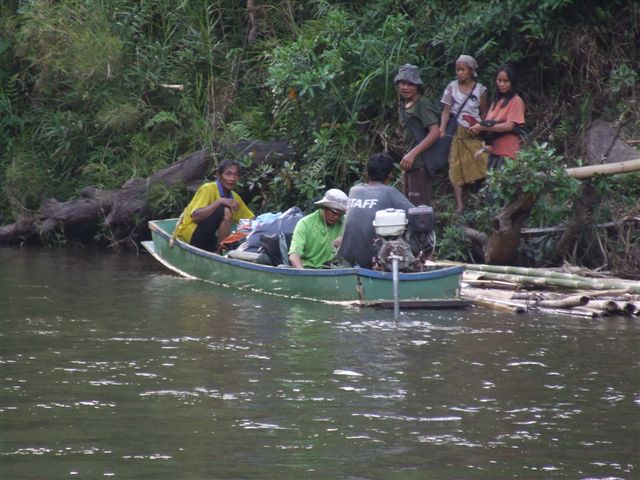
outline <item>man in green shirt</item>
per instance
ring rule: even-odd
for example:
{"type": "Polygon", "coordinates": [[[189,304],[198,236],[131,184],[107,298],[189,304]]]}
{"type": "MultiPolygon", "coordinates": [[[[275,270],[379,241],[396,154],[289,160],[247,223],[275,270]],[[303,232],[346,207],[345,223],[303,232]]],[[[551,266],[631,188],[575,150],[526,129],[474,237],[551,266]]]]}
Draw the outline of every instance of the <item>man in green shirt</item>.
{"type": "Polygon", "coordinates": [[[348,202],[347,194],[338,189],[330,189],[325,194],[323,198],[314,203],[320,207],[314,212],[304,217],[297,223],[293,233],[289,254],[289,261],[294,268],[321,268],[334,258],[337,243],[341,233],[343,215],[347,212],[348,202]]]}
{"type": "Polygon", "coordinates": [[[403,131],[405,153],[400,163],[401,168],[405,171],[405,193],[407,197],[415,206],[432,204],[433,177],[436,169],[433,164],[436,160],[433,154],[427,151],[438,139],[440,135],[439,126],[439,117],[433,104],[424,96],[424,86],[417,66],[406,64],[400,68],[394,80],[400,97],[399,114],[400,121],[403,131]]]}

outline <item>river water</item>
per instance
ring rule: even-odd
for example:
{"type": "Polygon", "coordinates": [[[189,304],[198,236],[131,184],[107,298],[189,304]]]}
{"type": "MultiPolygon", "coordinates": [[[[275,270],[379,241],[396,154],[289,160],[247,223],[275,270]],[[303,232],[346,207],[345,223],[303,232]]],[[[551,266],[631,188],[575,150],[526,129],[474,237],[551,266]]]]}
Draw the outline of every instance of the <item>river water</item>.
{"type": "Polygon", "coordinates": [[[292,300],[223,288],[174,276],[145,254],[112,254],[90,249],[0,248],[0,478],[7,479],[101,478],[144,479],[640,479],[640,322],[636,319],[590,320],[551,316],[518,316],[477,309],[404,313],[396,324],[391,312],[292,300]]]}

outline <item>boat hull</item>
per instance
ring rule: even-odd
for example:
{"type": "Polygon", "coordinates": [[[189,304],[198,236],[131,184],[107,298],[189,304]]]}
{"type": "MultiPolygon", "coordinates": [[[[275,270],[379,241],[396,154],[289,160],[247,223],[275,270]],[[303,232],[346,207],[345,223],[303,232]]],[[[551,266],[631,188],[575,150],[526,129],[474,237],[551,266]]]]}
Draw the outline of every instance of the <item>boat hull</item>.
{"type": "MultiPolygon", "coordinates": [[[[391,273],[357,268],[323,269],[298,269],[273,267],[230,258],[204,251],[178,240],[171,245],[171,233],[175,225],[175,219],[150,221],[149,225],[152,235],[152,242],[143,242],[143,246],[162,263],[181,275],[241,289],[249,289],[271,294],[325,301],[377,302],[393,300],[393,281],[391,273]]],[[[421,273],[399,273],[399,300],[429,300],[458,298],[463,267],[452,267],[421,273]]]]}

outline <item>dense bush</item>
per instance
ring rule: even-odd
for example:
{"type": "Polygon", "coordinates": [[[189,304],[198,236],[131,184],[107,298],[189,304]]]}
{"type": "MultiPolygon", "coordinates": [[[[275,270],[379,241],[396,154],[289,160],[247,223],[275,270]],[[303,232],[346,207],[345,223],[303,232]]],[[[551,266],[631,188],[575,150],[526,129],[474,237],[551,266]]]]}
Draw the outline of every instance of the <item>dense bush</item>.
{"type": "MultiPolygon", "coordinates": [[[[454,77],[453,61],[462,53],[473,54],[480,62],[479,80],[492,89],[494,72],[499,63],[513,62],[520,73],[522,95],[527,105],[528,127],[536,141],[546,142],[572,166],[583,154],[578,138],[597,115],[619,123],[623,135],[637,135],[638,101],[640,7],[635,2],[584,0],[425,1],[377,0],[339,1],[319,0],[176,2],[169,0],[31,0],[9,0],[0,6],[0,223],[6,223],[36,209],[45,197],[69,198],[88,185],[116,188],[130,178],[145,176],[202,147],[245,139],[286,138],[298,153],[295,160],[284,165],[251,165],[251,159],[242,159],[251,172],[242,185],[254,208],[277,210],[296,203],[306,208],[324,187],[348,188],[359,176],[367,156],[383,149],[399,154],[395,90],[391,79],[404,62],[420,65],[428,96],[437,102],[445,85],[454,77]]],[[[444,190],[437,200],[447,219],[448,192],[444,190]]],[[[535,218],[557,221],[558,212],[548,211],[535,218]]],[[[175,215],[178,202],[162,213],[175,215]]],[[[548,154],[535,148],[529,155],[548,154]]]]}

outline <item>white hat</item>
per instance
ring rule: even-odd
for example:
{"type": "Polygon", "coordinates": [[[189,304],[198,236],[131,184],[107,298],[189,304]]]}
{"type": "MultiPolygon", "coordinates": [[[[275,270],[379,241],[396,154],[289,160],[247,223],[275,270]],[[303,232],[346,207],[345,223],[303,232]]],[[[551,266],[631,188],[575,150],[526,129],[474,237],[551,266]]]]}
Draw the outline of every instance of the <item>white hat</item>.
{"type": "Polygon", "coordinates": [[[326,207],[345,213],[348,207],[348,196],[342,191],[338,189],[329,189],[325,194],[323,198],[315,203],[315,205],[326,207]]]}

